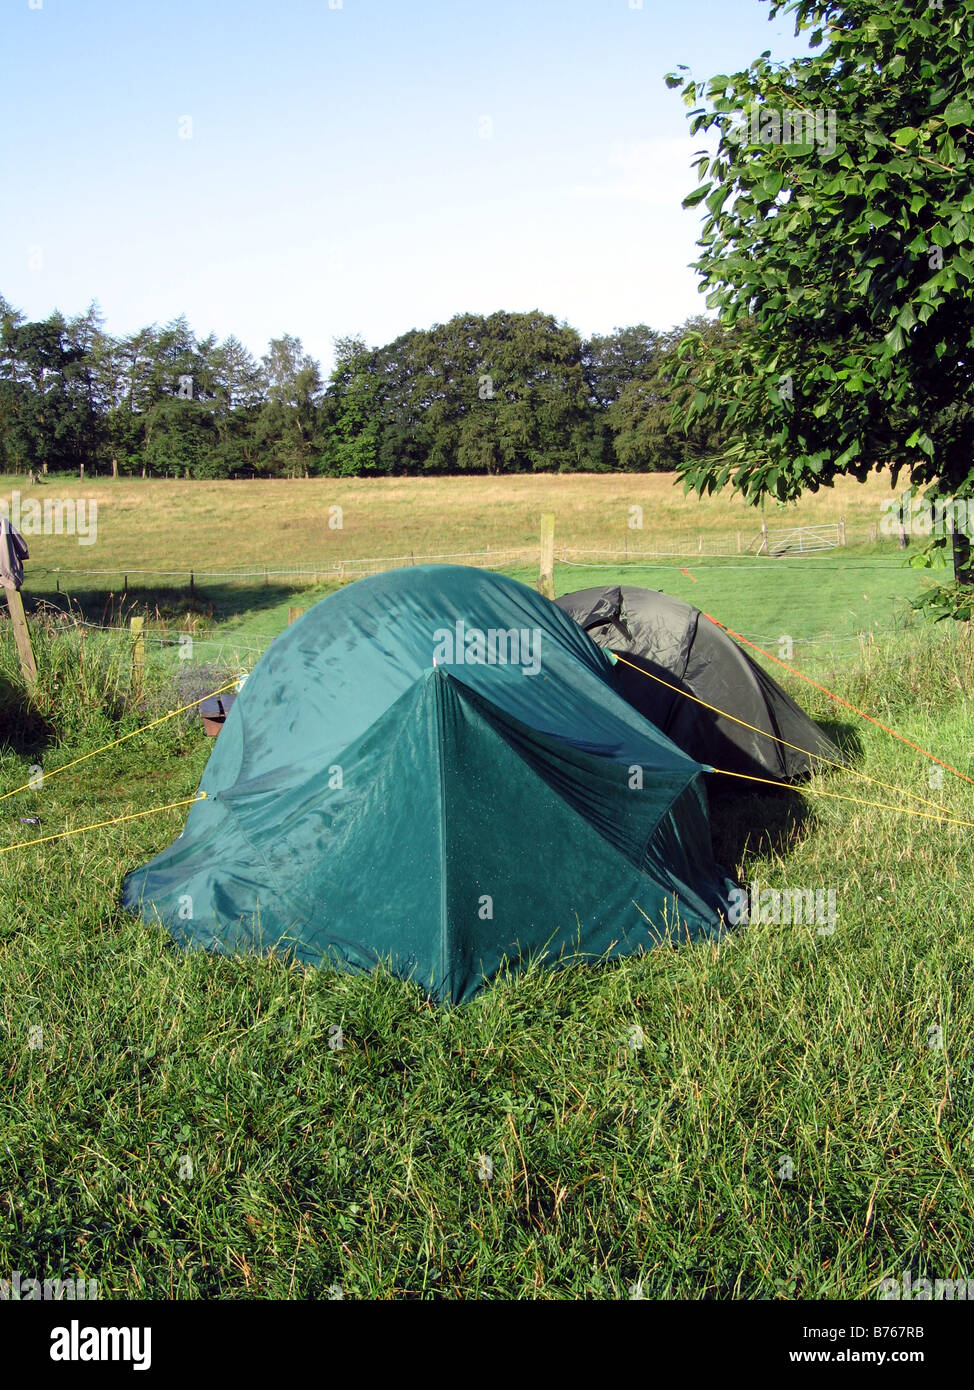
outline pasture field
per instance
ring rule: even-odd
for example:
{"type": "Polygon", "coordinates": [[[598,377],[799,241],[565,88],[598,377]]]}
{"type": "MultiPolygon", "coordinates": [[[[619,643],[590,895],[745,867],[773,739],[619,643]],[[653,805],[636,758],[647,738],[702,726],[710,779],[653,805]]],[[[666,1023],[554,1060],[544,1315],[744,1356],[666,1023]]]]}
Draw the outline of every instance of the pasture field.
{"type": "Polygon", "coordinates": [[[842,516],[857,540],[882,517],[882,502],[895,497],[888,475],[873,475],[863,486],[844,479],[797,504],[756,509],[728,497],[686,498],[672,473],[649,474],[572,474],[412,478],[204,481],[48,478],[30,489],[25,478],[0,477],[0,498],[11,499],[14,490],[37,501],[80,498],[97,503],[97,541],[80,545],[74,537],[53,535],[38,539],[38,567],[76,569],[214,570],[332,564],[361,557],[427,555],[447,552],[538,548],[538,517],[543,510],[556,513],[556,545],[627,549],[675,548],[700,535],[755,538],[764,516],[770,529],[835,522],[842,516]],[[630,528],[630,507],[643,507],[642,529],[630,528]],[[333,507],[342,508],[341,526],[331,525],[333,507]]]}
{"type": "Polygon", "coordinates": [[[930,582],[926,572],[907,569],[894,540],[868,540],[893,492],[888,476],[875,475],[863,486],[845,479],[796,505],[748,508],[739,500],[686,498],[670,473],[410,479],[328,479],[233,482],[49,479],[30,490],[25,479],[0,478],[0,498],[45,501],[81,498],[97,504],[97,533],[93,545],[59,533],[28,538],[31,551],[24,602],[72,606],[89,622],[110,625],[142,612],[160,648],[162,631],[194,633],[201,658],[248,665],[286,625],[289,605],[307,606],[356,573],[352,561],[390,557],[419,564],[428,556],[459,556],[457,562],[488,564],[533,585],[537,578],[540,513],[556,514],[556,593],[616,581],[664,589],[697,605],[762,645],[788,634],[799,657],[813,663],[845,657],[863,632],[887,633],[907,621],[907,601],[930,582]],[[847,546],[820,555],[775,560],[746,553],[759,537],[762,515],[771,532],[846,520],[847,546]],[[631,529],[632,507],[642,508],[641,529],[631,529]],[[746,552],[735,553],[739,533],[746,552]]]}
{"type": "MultiPolygon", "coordinates": [[[[300,970],[275,959],[213,959],[176,950],[164,931],[123,914],[117,905],[122,876],[173,840],[186,811],[168,811],[33,847],[19,843],[192,797],[212,747],[191,712],[167,721],[55,777],[54,770],[171,708],[180,665],[170,647],[150,641],[145,699],[132,701],[129,641],[99,628],[133,608],[198,637],[199,680],[219,681],[284,627],[288,604],[307,604],[336,584],[201,584],[191,605],[182,585],[131,585],[124,605],[111,575],[70,586],[78,627],[35,607],[38,597],[61,604],[55,568],[215,568],[314,562],[327,546],[349,558],[537,544],[537,513],[555,510],[559,539],[596,548],[623,545],[628,505],[647,503],[645,532],[734,533],[742,507],[685,500],[665,477],[188,483],[84,482],[82,495],[99,498],[98,544],[35,537],[25,588],[41,678],[29,696],[4,621],[0,650],[0,1269],[97,1280],[102,1298],[629,1298],[874,1299],[886,1277],[974,1278],[974,955],[968,891],[974,864],[970,824],[943,823],[898,789],[927,798],[957,822],[974,822],[974,787],[775,667],[783,684],[855,754],[855,765],[786,795],[770,789],[718,794],[713,805],[715,851],[742,884],[836,890],[837,929],[753,922],[715,942],[657,950],[612,966],[528,971],[449,1011],[383,974],[363,978],[300,970]],[[47,786],[9,795],[42,763],[47,786]],[[327,533],[328,506],[343,506],[343,530],[327,533]],[[342,1027],[342,1048],[327,1045],[332,1025],[342,1027]]],[[[922,582],[892,545],[854,544],[818,557],[778,561],[705,556],[667,561],[668,569],[556,566],[558,591],[607,582],[648,583],[685,597],[776,652],[780,634],[794,638],[795,665],[967,775],[974,775],[974,645],[966,629],[917,625],[905,607],[922,582]]],[[[768,526],[845,519],[863,532],[890,491],[877,483],[817,497],[768,526]]],[[[376,912],[395,912],[396,883],[376,884],[376,912]]],[[[532,560],[507,569],[534,582],[532,560]]]]}

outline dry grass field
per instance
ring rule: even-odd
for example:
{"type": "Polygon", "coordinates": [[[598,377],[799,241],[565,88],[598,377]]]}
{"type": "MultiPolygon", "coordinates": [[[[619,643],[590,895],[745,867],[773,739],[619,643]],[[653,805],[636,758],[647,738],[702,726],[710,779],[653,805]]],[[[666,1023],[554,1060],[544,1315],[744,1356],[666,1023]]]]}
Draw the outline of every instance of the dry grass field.
{"type": "MultiPolygon", "coordinates": [[[[196,570],[323,565],[364,557],[425,555],[536,546],[542,510],[556,513],[556,546],[628,550],[696,550],[699,535],[735,543],[738,530],[747,544],[760,530],[762,512],[728,496],[703,499],[685,497],[673,474],[584,475],[229,481],[99,480],[52,478],[28,490],[26,479],[0,478],[0,497],[10,500],[16,488],[24,499],[82,498],[97,503],[97,541],[80,546],[76,537],[49,535],[33,537],[31,573],[39,574],[42,568],[196,570]],[[630,527],[633,506],[643,508],[641,530],[630,527]],[[341,507],[341,528],[329,524],[335,507],[341,507]]],[[[883,501],[893,496],[888,476],[877,475],[863,485],[847,480],[791,506],[768,505],[764,513],[770,529],[846,520],[850,542],[866,541],[868,527],[881,519],[883,501]]]]}

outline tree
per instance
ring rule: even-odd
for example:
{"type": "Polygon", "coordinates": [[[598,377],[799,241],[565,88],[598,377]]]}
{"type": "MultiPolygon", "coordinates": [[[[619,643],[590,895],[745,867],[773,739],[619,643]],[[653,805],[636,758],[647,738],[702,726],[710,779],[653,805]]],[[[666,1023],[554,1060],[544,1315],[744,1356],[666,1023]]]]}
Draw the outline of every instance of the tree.
{"type": "Polygon", "coordinates": [[[624,393],[629,392],[631,401],[638,395],[632,384],[646,378],[661,347],[662,339],[658,332],[641,323],[630,327],[615,327],[611,334],[595,335],[582,345],[581,362],[588,393],[589,412],[587,449],[592,469],[616,469],[622,461],[618,453],[618,431],[614,432],[610,422],[610,415],[624,393]]]}
{"type": "Polygon", "coordinates": [[[64,318],[56,311],[45,321],[15,323],[9,316],[3,321],[4,375],[9,388],[4,391],[4,410],[10,412],[5,433],[5,451],[18,471],[73,468],[87,455],[93,417],[78,398],[77,381],[81,352],[70,340],[64,318]]]}
{"type": "MultiPolygon", "coordinates": [[[[700,83],[669,73],[668,86],[682,86],[693,132],[713,130],[720,136],[716,154],[702,153],[697,164],[700,184],[683,205],[706,204],[697,269],[724,326],[741,325],[736,336],[709,343],[695,332],[681,344],[684,378],[693,372],[697,386],[684,418],[712,417],[729,439],[716,456],[681,466],[687,487],[710,493],[730,485],[753,503],[769,495],[788,501],[848,473],[860,480],[886,466],[934,494],[970,497],[974,488],[974,194],[967,141],[974,126],[974,6],[910,0],[771,0],[770,18],[787,9],[818,53],[776,66],[766,51],[745,70],[700,83]]],[[[970,543],[963,537],[957,554],[962,572],[970,543]]]]}
{"type": "Polygon", "coordinates": [[[172,395],[157,402],[147,418],[143,461],[154,472],[168,476],[209,476],[212,472],[208,462],[217,443],[212,412],[201,401],[172,395]]]}
{"type": "Polygon", "coordinates": [[[150,392],[152,405],[175,396],[181,399],[199,399],[207,393],[207,387],[212,385],[202,381],[200,368],[202,364],[195,335],[184,315],[180,315],[154,334],[150,392]]]}
{"type": "Polygon", "coordinates": [[[609,335],[595,335],[583,346],[582,361],[583,372],[593,405],[606,409],[618,400],[624,388],[635,380],[643,378],[663,345],[663,336],[643,323],[629,327],[616,327],[609,335]]]}
{"type": "Polygon", "coordinates": [[[376,470],[378,461],[380,393],[376,350],[369,347],[360,335],[333,339],[335,362],[331,375],[327,398],[330,408],[327,429],[327,471],[342,476],[356,476],[376,470]]]}
{"type": "Polygon", "coordinates": [[[65,335],[77,355],[77,369],[72,378],[72,392],[91,416],[95,415],[99,406],[92,358],[95,341],[102,333],[104,318],[97,304],[93,299],[85,313],[68,321],[65,327],[65,335]]]}
{"type": "Polygon", "coordinates": [[[99,422],[99,455],[114,476],[135,471],[141,461],[141,450],[144,440],[143,418],[131,409],[128,396],[130,362],[120,341],[96,327],[88,348],[88,366],[99,422]]]}
{"type": "Polygon", "coordinates": [[[157,332],[153,325],[121,339],[117,344],[119,368],[122,379],[122,392],[126,407],[131,413],[146,413],[153,402],[153,382],[157,332]]]}
{"type": "Polygon", "coordinates": [[[708,348],[734,330],[723,330],[717,320],[696,316],[666,333],[656,335],[652,353],[642,366],[634,366],[627,380],[620,386],[618,395],[604,412],[612,432],[615,466],[637,471],[678,470],[689,462],[714,455],[725,441],[714,420],[697,416],[686,430],[673,424],[674,408],[684,407],[696,388],[693,377],[680,379],[679,345],[689,332],[695,334],[708,348]]]}
{"type": "Polygon", "coordinates": [[[265,397],[265,381],[262,370],[252,355],[235,336],[229,335],[213,352],[214,384],[217,418],[224,422],[237,410],[249,410],[262,404],[265,397]]]}
{"type": "Polygon", "coordinates": [[[149,407],[145,414],[145,443],[142,455],[144,466],[167,476],[212,474],[211,457],[217,442],[214,427],[212,403],[215,395],[215,372],[216,340],[214,334],[199,342],[185,317],[180,315],[152,336],[147,387],[149,407]]]}
{"type": "Polygon", "coordinates": [[[262,368],[238,339],[231,334],[213,350],[211,359],[214,419],[218,442],[197,476],[231,477],[255,472],[259,461],[254,435],[261,408],[265,401],[266,384],[262,368]]]}
{"type": "Polygon", "coordinates": [[[591,406],[582,364],[582,342],[575,328],[535,309],[525,313],[491,315],[486,321],[482,354],[490,370],[502,471],[573,471],[597,465],[586,446],[586,435],[591,443],[591,406]]]}
{"type": "Polygon", "coordinates": [[[20,383],[15,349],[16,331],[24,321],[23,313],[14,309],[0,294],[0,465],[4,471],[12,471],[15,466],[13,433],[18,417],[21,393],[25,389],[20,383]]]}
{"type": "Polygon", "coordinates": [[[262,361],[267,383],[266,402],[257,421],[256,436],[262,448],[262,461],[266,472],[286,472],[292,476],[308,473],[312,454],[318,442],[318,412],[322,391],[320,367],[304,350],[300,339],[286,334],[280,338],[272,340],[262,361]]]}

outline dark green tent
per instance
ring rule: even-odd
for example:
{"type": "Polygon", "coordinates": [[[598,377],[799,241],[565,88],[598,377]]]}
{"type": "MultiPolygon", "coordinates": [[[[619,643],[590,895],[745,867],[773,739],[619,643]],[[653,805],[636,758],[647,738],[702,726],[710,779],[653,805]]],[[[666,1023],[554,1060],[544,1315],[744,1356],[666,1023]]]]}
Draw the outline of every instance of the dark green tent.
{"type": "Polygon", "coordinates": [[[424,566],[364,578],[321,601],[277,639],[255,668],[227,717],[200,786],[208,798],[192,807],[182,836],[124,884],[124,905],[162,922],[184,943],[223,952],[280,948],[303,962],[369,970],[383,957],[439,999],[464,1001],[497,972],[505,958],[517,964],[544,950],[547,960],[626,955],[655,945],[669,923],[683,938],[719,928],[733,885],[713,862],[701,765],[680,751],[611,689],[612,660],[554,605],[517,581],[462,567],[424,566]]]}
{"type": "Polygon", "coordinates": [[[715,623],[691,605],[662,592],[633,586],[607,586],[568,593],[555,601],[603,648],[627,658],[616,665],[612,683],[623,697],[689,755],[713,767],[774,780],[792,780],[843,760],[841,752],[774,679],[715,623]]]}

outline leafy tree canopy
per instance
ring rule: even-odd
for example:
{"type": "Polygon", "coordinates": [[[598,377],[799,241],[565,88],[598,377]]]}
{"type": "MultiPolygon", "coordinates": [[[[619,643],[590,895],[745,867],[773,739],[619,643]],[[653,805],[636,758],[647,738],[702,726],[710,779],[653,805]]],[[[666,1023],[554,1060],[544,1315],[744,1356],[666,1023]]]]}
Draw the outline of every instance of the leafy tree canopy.
{"type": "Polygon", "coordinates": [[[694,375],[695,389],[682,419],[712,419],[727,442],[717,453],[681,464],[687,488],[709,493],[730,485],[753,503],[768,495],[787,501],[849,473],[862,481],[872,469],[906,470],[912,484],[968,496],[974,486],[974,192],[970,146],[974,123],[974,6],[969,0],[772,0],[769,19],[784,9],[795,16],[796,35],[808,30],[813,55],[777,65],[766,51],[745,70],[700,81],[670,73],[666,83],[682,89],[693,131],[718,135],[717,153],[701,152],[697,167],[700,185],[684,202],[706,208],[697,263],[708,301],[734,335],[689,334],[681,345],[682,373],[694,375]]]}

